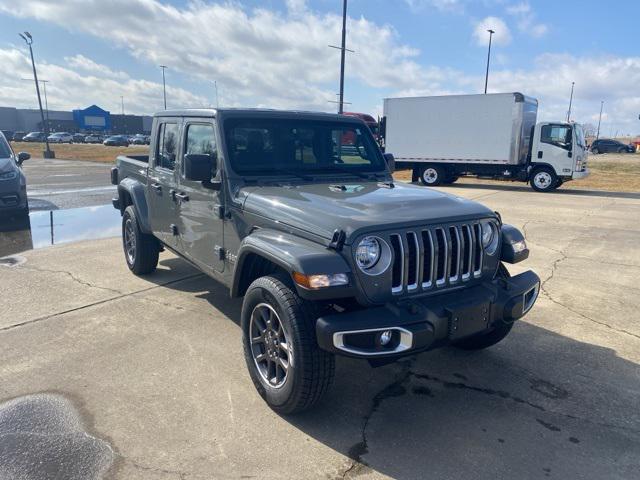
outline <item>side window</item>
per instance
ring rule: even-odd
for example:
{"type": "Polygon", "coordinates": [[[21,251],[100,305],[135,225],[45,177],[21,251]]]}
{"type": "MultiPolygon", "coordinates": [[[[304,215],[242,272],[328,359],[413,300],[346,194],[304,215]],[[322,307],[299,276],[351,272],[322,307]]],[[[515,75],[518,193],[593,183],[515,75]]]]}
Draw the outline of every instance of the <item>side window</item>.
{"type": "Polygon", "coordinates": [[[217,175],[217,147],[214,126],[211,124],[191,124],[187,126],[185,138],[184,151],[184,155],[202,156],[206,156],[210,157],[210,163],[212,167],[211,176],[214,179],[217,175]]]}
{"type": "Polygon", "coordinates": [[[178,125],[174,123],[164,123],[160,125],[158,135],[158,142],[156,160],[156,166],[174,171],[177,156],[178,146],[178,125]]]}
{"type": "Polygon", "coordinates": [[[571,149],[572,141],[572,134],[571,127],[559,125],[544,125],[541,130],[541,142],[550,144],[569,150],[571,149]]]}

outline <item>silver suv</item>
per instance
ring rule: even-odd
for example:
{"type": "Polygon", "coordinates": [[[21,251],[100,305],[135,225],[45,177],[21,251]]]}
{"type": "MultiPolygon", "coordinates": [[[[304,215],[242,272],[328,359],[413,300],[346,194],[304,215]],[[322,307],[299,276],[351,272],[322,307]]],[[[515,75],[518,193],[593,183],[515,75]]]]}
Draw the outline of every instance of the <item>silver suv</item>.
{"type": "Polygon", "coordinates": [[[21,167],[23,162],[30,158],[30,154],[23,152],[15,155],[4,135],[0,131],[0,214],[21,215],[28,215],[28,204],[26,188],[26,179],[21,167]]]}

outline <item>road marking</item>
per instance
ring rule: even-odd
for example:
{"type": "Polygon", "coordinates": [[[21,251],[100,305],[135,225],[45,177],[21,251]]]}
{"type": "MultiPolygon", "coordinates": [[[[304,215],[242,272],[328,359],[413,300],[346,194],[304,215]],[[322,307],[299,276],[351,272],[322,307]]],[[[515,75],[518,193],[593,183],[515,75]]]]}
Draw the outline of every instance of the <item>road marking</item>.
{"type": "Polygon", "coordinates": [[[96,192],[103,192],[114,191],[116,188],[116,186],[105,186],[103,187],[97,187],[81,188],[62,190],[29,190],[27,195],[34,196],[45,196],[67,194],[77,193],[96,192]]]}
{"type": "Polygon", "coordinates": [[[52,175],[49,176],[53,177],[71,177],[80,176],[83,174],[56,174],[52,175]]]}

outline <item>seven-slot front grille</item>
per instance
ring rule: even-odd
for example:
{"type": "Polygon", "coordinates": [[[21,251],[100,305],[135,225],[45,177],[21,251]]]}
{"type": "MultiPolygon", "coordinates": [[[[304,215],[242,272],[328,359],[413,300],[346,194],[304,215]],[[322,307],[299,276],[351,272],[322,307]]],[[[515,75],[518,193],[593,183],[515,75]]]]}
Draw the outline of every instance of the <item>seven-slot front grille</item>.
{"type": "Polygon", "coordinates": [[[393,233],[388,236],[393,256],[391,272],[392,278],[392,293],[398,294],[456,285],[462,282],[482,276],[483,252],[480,239],[481,231],[479,223],[414,229],[400,233],[393,233]]]}

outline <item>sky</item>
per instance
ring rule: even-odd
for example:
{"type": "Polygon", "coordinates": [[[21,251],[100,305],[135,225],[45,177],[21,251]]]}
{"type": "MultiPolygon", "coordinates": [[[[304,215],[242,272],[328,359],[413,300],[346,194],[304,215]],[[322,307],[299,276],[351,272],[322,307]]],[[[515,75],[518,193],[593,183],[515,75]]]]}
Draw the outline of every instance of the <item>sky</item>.
{"type": "MultiPolygon", "coordinates": [[[[126,113],[151,114],[162,109],[162,73],[159,65],[166,65],[168,108],[209,107],[264,107],[334,111],[339,84],[340,51],[329,47],[341,42],[342,0],[20,0],[0,0],[0,106],[37,108],[37,99],[32,79],[28,49],[17,33],[28,30],[34,38],[34,51],[40,79],[46,79],[49,109],[84,108],[94,103],[114,113],[120,113],[123,100],[126,113]]],[[[602,133],[609,135],[640,134],[640,54],[638,50],[639,0],[564,0],[348,0],[347,48],[345,92],[346,110],[382,115],[383,97],[483,93],[489,28],[494,30],[488,92],[520,91],[539,100],[539,120],[566,120],[572,81],[575,87],[571,119],[581,123],[596,125],[603,100],[602,133]]]]}

